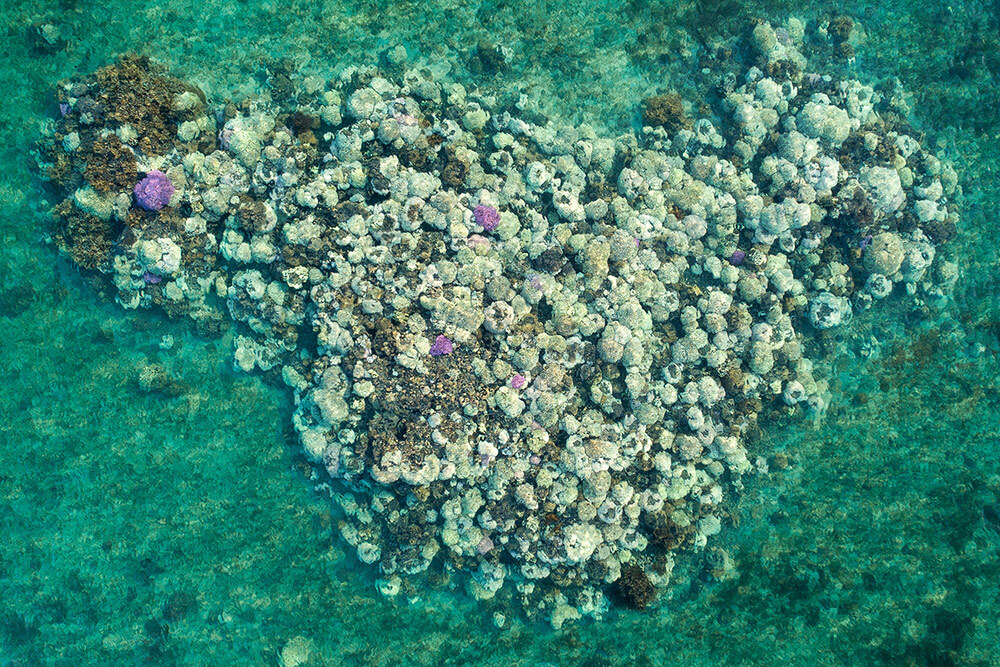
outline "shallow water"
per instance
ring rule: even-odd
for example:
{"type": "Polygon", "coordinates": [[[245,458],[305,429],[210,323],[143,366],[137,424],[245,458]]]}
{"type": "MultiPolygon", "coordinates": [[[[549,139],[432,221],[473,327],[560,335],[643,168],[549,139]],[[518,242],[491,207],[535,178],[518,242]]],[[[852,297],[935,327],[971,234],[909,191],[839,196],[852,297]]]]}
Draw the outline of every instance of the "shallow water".
{"type": "Polygon", "coordinates": [[[838,352],[828,373],[836,399],[820,424],[775,416],[752,451],[770,460],[772,473],[753,478],[730,504],[731,521],[714,544],[729,553],[736,575],[719,582],[707,575],[706,553],[683,553],[668,594],[650,612],[613,611],[604,621],[551,630],[522,620],[502,600],[477,603],[459,591],[414,591],[412,601],[383,599],[336,532],[327,502],[312,492],[289,422],[290,402],[284,391],[232,370],[232,340],[205,341],[186,324],[146,312],[126,313],[44,242],[46,225],[28,154],[45,118],[54,114],[52,90],[58,79],[93,70],[129,49],[154,56],[219,100],[259,91],[261,64],[287,58],[298,68],[319,73],[374,60],[394,43],[461,80],[527,93],[538,109],[618,133],[633,125],[640,100],[664,87],[684,91],[693,73],[687,54],[744,28],[750,18],[818,17],[832,11],[821,3],[682,3],[661,10],[644,3],[534,3],[532,9],[498,3],[175,2],[110,4],[67,0],[57,3],[8,3],[3,7],[2,128],[0,191],[0,461],[0,664],[273,664],[290,641],[310,643],[309,665],[480,664],[907,664],[995,664],[1000,661],[1000,632],[996,625],[1000,580],[1000,426],[1000,268],[996,246],[998,190],[1000,8],[979,3],[910,3],[889,13],[877,3],[838,2],[835,9],[860,21],[867,33],[851,70],[870,82],[896,75],[913,94],[914,121],[957,166],[964,191],[962,227],[951,251],[963,270],[952,306],[928,319],[903,304],[861,317],[818,344],[838,352]],[[512,46],[511,69],[498,75],[482,73],[473,49],[481,38],[512,46]],[[31,48],[31,26],[46,22],[59,26],[67,45],[49,54],[31,48]],[[164,365],[175,383],[169,392],[142,392],[138,373],[151,362],[164,365]],[[494,625],[494,612],[507,615],[502,630],[494,625]]]}

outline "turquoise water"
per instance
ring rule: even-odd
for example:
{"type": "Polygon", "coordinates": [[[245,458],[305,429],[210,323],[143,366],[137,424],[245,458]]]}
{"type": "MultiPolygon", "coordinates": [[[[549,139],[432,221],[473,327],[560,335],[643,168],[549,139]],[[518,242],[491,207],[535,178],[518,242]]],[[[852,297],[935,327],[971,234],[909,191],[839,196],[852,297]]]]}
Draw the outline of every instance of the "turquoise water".
{"type": "Polygon", "coordinates": [[[5,4],[0,218],[0,527],[0,664],[276,664],[281,649],[309,645],[308,664],[765,664],[996,664],[1000,659],[1000,632],[997,628],[1000,521],[998,354],[1000,346],[1000,266],[996,247],[1000,86],[997,77],[999,9],[978,3],[911,3],[890,13],[875,3],[837,3],[866,31],[853,63],[840,65],[866,81],[898,76],[913,96],[914,122],[960,170],[963,221],[951,251],[962,270],[952,306],[928,316],[901,302],[861,317],[818,344],[837,354],[825,373],[835,398],[821,423],[771,414],[750,453],[768,458],[772,472],[752,479],[727,507],[732,518],[710,546],[726,550],[734,572],[720,581],[710,575],[720,551],[682,553],[668,593],[648,612],[614,610],[603,620],[553,629],[522,619],[503,597],[481,603],[445,586],[390,600],[374,591],[374,576],[339,538],[327,502],[313,492],[289,419],[292,408],[283,390],[231,369],[232,333],[214,342],[198,336],[188,324],[148,312],[125,312],[45,242],[46,221],[28,155],[45,119],[54,116],[53,89],[59,79],[94,70],[129,49],[153,56],[221,101],[260,91],[262,65],[285,60],[317,74],[375,60],[395,43],[461,81],[526,93],[538,109],[615,134],[634,125],[640,100],[663,89],[693,90],[692,52],[745,31],[750,19],[828,16],[830,5],[781,3],[578,4],[538,3],[533,6],[444,3],[181,2],[104,4],[70,1],[5,4]],[[481,39],[509,46],[508,68],[486,74],[474,51],[481,39]],[[36,25],[57,25],[65,41],[49,52],[33,48],[36,25]],[[161,364],[171,381],[164,390],[144,391],[138,377],[151,364],[161,364]]]}

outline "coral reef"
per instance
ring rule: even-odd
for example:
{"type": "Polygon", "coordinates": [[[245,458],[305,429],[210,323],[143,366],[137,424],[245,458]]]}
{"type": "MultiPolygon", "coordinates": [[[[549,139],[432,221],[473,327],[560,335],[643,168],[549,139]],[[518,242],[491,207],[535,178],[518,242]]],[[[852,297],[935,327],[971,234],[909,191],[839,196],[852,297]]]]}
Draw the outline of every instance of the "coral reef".
{"type": "MultiPolygon", "coordinates": [[[[40,152],[40,170],[60,193],[55,239],[79,265],[105,274],[125,308],[159,306],[217,330],[220,304],[239,325],[234,364],[281,379],[295,394],[294,425],[304,450],[345,515],[340,532],[362,561],[379,566],[379,589],[390,596],[435,561],[462,576],[472,596],[490,599],[509,581],[529,612],[548,615],[554,624],[605,613],[610,589],[632,608],[643,609],[668,582],[678,547],[702,548],[722,527],[719,504],[739,480],[765,464],[748,456],[746,445],[765,403],[822,413],[829,391],[806,352],[808,336],[821,336],[895,292],[931,305],[944,303],[958,270],[940,250],[959,218],[950,200],[959,190],[955,171],[928,151],[892,107],[895,98],[861,82],[814,73],[800,50],[804,29],[795,19],[777,30],[765,22],[752,27],[746,62],[718,72],[718,115],[688,119],[679,95],[651,98],[644,103],[642,131],[612,139],[589,128],[520,116],[483,92],[438,79],[394,54],[394,69],[350,68],[335,80],[299,82],[285,72],[280,85],[297,93],[212,108],[199,91],[135,56],[59,87],[64,110],[40,152]]],[[[168,379],[151,369],[139,381],[149,391],[169,390],[168,379]]]]}

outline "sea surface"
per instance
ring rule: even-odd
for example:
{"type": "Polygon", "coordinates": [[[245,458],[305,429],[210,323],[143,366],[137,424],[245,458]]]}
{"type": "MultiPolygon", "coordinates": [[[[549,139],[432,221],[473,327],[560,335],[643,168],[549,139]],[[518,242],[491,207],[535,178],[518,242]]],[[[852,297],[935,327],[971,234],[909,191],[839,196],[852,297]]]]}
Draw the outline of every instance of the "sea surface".
{"type": "Polygon", "coordinates": [[[1000,663],[1000,194],[1000,6],[996,1],[812,2],[538,0],[533,2],[232,0],[2,0],[0,15],[0,665],[276,665],[996,665],[1000,663]],[[383,599],[373,587],[374,576],[339,538],[328,502],[313,491],[290,423],[290,397],[284,390],[232,369],[232,337],[204,340],[187,323],[149,312],[128,312],[103,298],[90,280],[47,243],[47,212],[33,170],[32,146],[55,109],[53,92],[58,80],[99,68],[127,51],[152,56],[220,102],[259,92],[266,64],[282,62],[312,73],[374,62],[394,44],[453,79],[526,93],[543,112],[618,134],[634,126],[641,99],[669,87],[684,93],[698,49],[746,31],[754,19],[852,17],[865,36],[842,70],[869,83],[897,76],[912,96],[913,123],[960,174],[962,218],[951,252],[962,269],[951,305],[928,316],[903,302],[861,316],[820,343],[836,347],[836,363],[823,369],[835,396],[823,420],[771,419],[751,451],[772,464],[728,502],[732,518],[714,543],[728,552],[735,573],[721,582],[707,575],[706,553],[681,554],[671,588],[649,612],[614,610],[603,620],[553,629],[526,621],[501,601],[477,602],[460,591],[426,589],[409,598],[383,599]],[[489,74],[474,55],[481,40],[510,48],[507,69],[489,74]],[[162,364],[174,382],[170,392],[144,392],[137,378],[149,364],[162,364]],[[44,24],[59,31],[54,47],[39,48],[44,24]]]}

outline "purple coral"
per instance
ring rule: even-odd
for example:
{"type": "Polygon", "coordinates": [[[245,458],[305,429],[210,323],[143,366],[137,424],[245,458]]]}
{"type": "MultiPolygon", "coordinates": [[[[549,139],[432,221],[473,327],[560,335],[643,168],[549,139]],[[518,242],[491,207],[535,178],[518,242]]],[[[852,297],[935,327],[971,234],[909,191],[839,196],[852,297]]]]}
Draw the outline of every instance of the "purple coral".
{"type": "Polygon", "coordinates": [[[489,239],[478,234],[471,234],[466,241],[467,246],[471,249],[481,246],[490,247],[491,243],[489,239]]]}
{"type": "Polygon", "coordinates": [[[139,206],[148,211],[158,211],[167,205],[175,190],[168,176],[159,170],[152,170],[140,181],[134,187],[135,198],[139,206]]]}
{"type": "Polygon", "coordinates": [[[526,383],[526,379],[524,375],[520,374],[515,374],[510,381],[510,386],[515,389],[520,389],[524,387],[526,383]]]}
{"type": "Polygon", "coordinates": [[[453,351],[453,342],[443,334],[437,336],[429,351],[431,356],[441,356],[451,354],[453,351]]]}
{"type": "Polygon", "coordinates": [[[494,544],[489,536],[484,536],[481,540],[477,546],[477,553],[480,555],[484,555],[494,549],[494,544]]]}
{"type": "Polygon", "coordinates": [[[485,231],[491,231],[497,228],[500,222],[500,216],[498,210],[492,207],[479,204],[473,209],[473,215],[477,223],[482,226],[485,231]]]}
{"type": "Polygon", "coordinates": [[[746,256],[746,252],[739,250],[735,250],[729,259],[729,263],[734,266],[740,266],[744,261],[746,256]]]}

